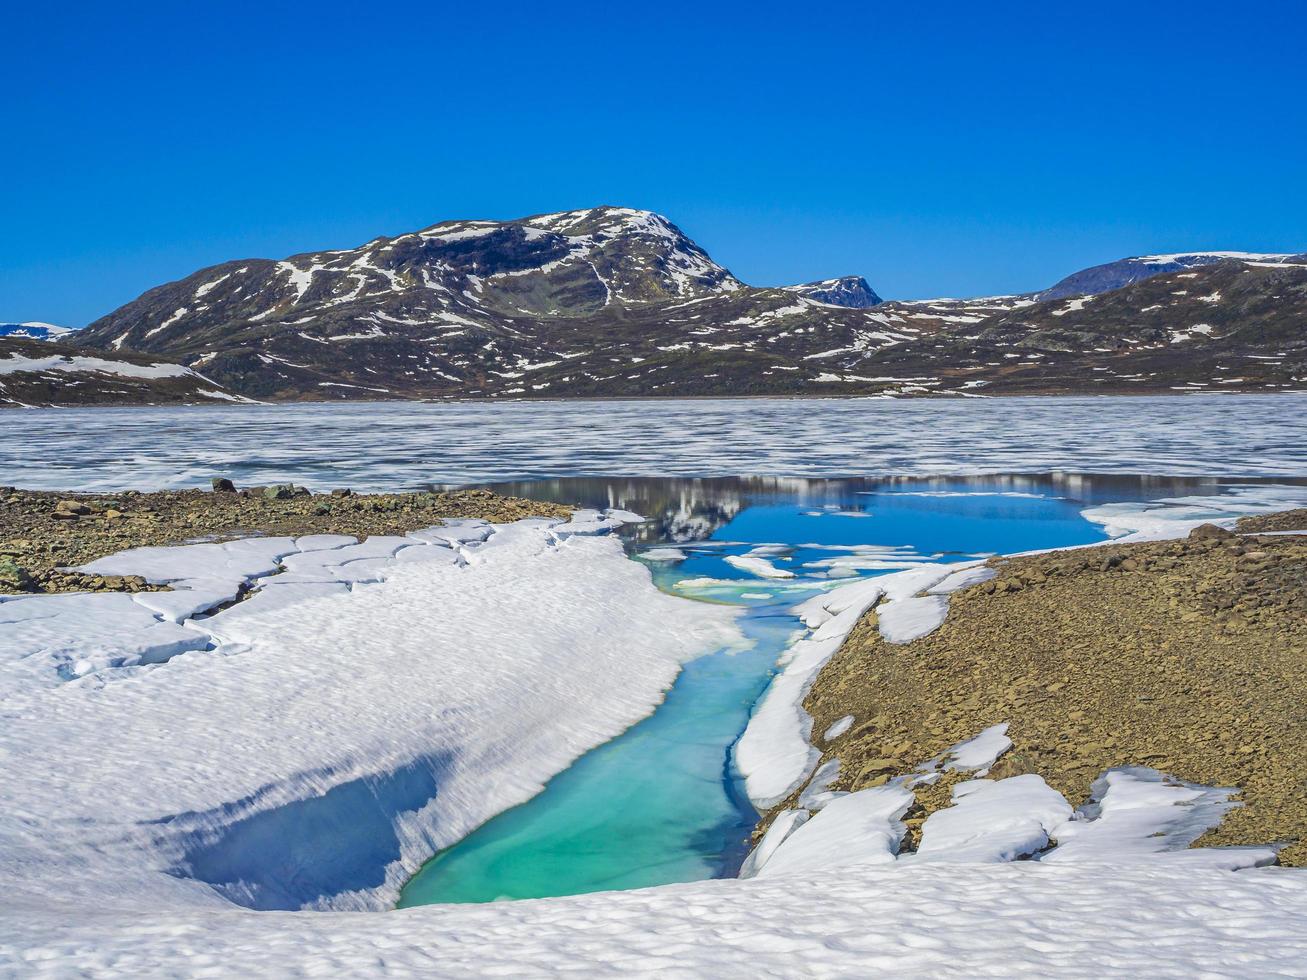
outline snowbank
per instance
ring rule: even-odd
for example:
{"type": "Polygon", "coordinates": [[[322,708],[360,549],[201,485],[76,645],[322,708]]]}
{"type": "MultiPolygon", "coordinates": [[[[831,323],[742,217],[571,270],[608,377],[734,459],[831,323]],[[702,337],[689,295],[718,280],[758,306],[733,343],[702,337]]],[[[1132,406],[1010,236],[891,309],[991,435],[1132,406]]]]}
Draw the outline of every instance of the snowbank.
{"type": "Polygon", "coordinates": [[[782,668],[759,703],[735,750],[735,761],[746,780],[746,790],[758,809],[767,809],[784,799],[810,775],[822,753],[810,744],[812,720],[801,705],[822,667],[836,652],[867,609],[886,599],[877,609],[881,632],[889,642],[901,643],[929,633],[943,622],[948,608],[946,594],[916,598],[917,592],[939,588],[950,580],[960,587],[970,581],[959,573],[979,565],[980,561],[949,564],[925,563],[906,570],[857,581],[811,598],[796,608],[810,632],[789,648],[782,661],[782,668]]]}
{"type": "Polygon", "coordinates": [[[478,522],[362,542],[331,535],[138,550],[93,563],[98,570],[140,574],[175,585],[172,593],[11,597],[0,602],[0,870],[7,904],[77,901],[84,910],[122,903],[149,910],[228,906],[224,898],[255,908],[384,908],[420,862],[497,813],[529,798],[580,754],[618,734],[653,708],[686,660],[737,641],[732,611],[663,595],[614,538],[593,536],[621,520],[582,513],[574,523],[533,519],[495,528],[478,522]],[[254,595],[211,616],[194,618],[198,605],[223,602],[256,575],[254,595]]]}

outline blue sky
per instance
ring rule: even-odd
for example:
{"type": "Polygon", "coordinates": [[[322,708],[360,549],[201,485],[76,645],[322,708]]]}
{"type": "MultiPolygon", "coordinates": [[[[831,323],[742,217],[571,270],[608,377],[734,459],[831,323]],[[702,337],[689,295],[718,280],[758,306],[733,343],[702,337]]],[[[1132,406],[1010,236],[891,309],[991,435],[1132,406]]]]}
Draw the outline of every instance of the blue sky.
{"type": "Polygon", "coordinates": [[[1042,287],[1075,269],[1130,254],[1197,248],[1307,251],[1307,105],[1302,89],[1307,3],[951,3],[773,4],[765,3],[320,3],[81,3],[8,5],[0,114],[0,317],[82,325],[153,286],[222,260],[347,246],[454,217],[507,217],[607,203],[654,209],[668,216],[746,282],[769,286],[856,272],[889,298],[1012,292],[1042,287]]]}

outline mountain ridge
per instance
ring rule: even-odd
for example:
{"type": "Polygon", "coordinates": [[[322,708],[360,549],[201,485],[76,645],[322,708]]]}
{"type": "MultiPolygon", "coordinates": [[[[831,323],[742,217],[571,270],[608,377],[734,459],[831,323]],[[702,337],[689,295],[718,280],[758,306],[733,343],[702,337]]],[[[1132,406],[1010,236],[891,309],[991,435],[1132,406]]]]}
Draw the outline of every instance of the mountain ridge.
{"type": "MultiPolygon", "coordinates": [[[[1277,362],[1283,370],[1251,372],[1256,391],[1300,384],[1298,341],[1293,331],[1223,332],[1206,340],[1182,305],[1155,302],[1137,311],[1150,328],[1136,339],[1120,308],[1091,301],[1166,276],[1206,276],[1211,269],[1276,269],[1293,279],[1307,269],[1300,256],[1256,253],[1191,253],[1136,257],[1083,270],[1038,293],[961,300],[884,301],[860,275],[780,287],[747,286],[661,214],[605,206],[502,221],[450,220],[348,249],[305,252],[282,259],[233,259],[159,286],[77,333],[77,344],[106,352],[140,352],[177,361],[242,395],[262,399],[554,397],[848,394],[902,395],[1167,390],[1222,383],[1205,354],[1237,342],[1259,352],[1271,334],[1292,348],[1277,362]],[[1150,366],[1142,381],[1111,358],[1143,358],[1150,366]],[[1072,311],[1055,304],[1089,296],[1072,311]],[[1172,330],[1190,339],[1170,343],[1172,330]]],[[[1296,298],[1257,305],[1259,322],[1297,316],[1296,298]]],[[[1204,309],[1223,308],[1226,285],[1204,309]]],[[[1261,289],[1281,285],[1254,276],[1261,289]]]]}

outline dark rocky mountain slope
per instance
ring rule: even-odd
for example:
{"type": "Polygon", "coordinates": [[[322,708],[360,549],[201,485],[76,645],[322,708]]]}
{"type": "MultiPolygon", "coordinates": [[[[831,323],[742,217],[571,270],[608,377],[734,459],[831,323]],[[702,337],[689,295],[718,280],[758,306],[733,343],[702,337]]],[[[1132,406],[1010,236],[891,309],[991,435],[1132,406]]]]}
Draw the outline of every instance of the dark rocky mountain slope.
{"type": "MultiPolygon", "coordinates": [[[[1302,373],[1292,355],[1272,356],[1300,327],[1293,284],[1306,269],[1281,257],[1230,258],[1186,266],[1082,301],[1018,296],[884,303],[860,276],[779,288],[747,287],[661,215],[624,208],[598,208],[505,221],[451,221],[351,249],[223,263],[154,289],[77,333],[77,343],[106,351],[137,351],[188,365],[232,391],[260,399],[507,397],[1057,393],[1092,391],[1167,391],[1205,385],[1227,387],[1208,346],[1266,364],[1257,371],[1235,371],[1248,389],[1263,390],[1297,386],[1302,373]],[[1154,303],[1160,283],[1176,276],[1216,277],[1195,321],[1186,302],[1154,303]],[[1254,308],[1260,327],[1234,330],[1254,308]],[[1213,339],[1193,328],[1210,323],[1213,339]],[[1171,343],[1171,330],[1191,339],[1171,343]]],[[[1106,281],[1089,276],[1087,290],[1106,281]]]]}
{"type": "Polygon", "coordinates": [[[20,337],[0,337],[0,406],[107,405],[210,403],[244,400],[183,365],[161,362],[160,358],[122,352],[91,353],[61,343],[20,337]]]}

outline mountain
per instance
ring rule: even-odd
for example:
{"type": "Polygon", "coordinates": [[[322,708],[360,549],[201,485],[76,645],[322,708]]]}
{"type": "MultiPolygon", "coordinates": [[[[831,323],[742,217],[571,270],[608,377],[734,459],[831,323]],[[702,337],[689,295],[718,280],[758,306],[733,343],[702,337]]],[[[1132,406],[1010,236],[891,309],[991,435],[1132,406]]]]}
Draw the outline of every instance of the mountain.
{"type": "Polygon", "coordinates": [[[77,333],[77,344],[106,352],[136,352],[185,365],[233,392],[260,399],[786,395],[893,395],[1156,391],[1223,385],[1233,376],[1250,391],[1302,386],[1296,285],[1305,267],[1291,256],[1212,253],[1141,257],[1078,273],[1042,294],[884,302],[860,276],[775,288],[746,286],[661,215],[625,208],[603,207],[506,221],[450,221],[349,249],[224,263],[156,288],[77,333]],[[1213,284],[1200,299],[1181,301],[1186,277],[1213,284]],[[1258,370],[1227,371],[1231,357],[1258,362],[1258,370]],[[1082,291],[1069,298],[1051,295],[1071,281],[1082,291]]]}
{"type": "Polygon", "coordinates": [[[0,337],[18,337],[41,340],[48,340],[64,338],[75,329],[36,321],[18,323],[0,323],[0,337]]]}
{"type": "Polygon", "coordinates": [[[883,301],[862,276],[849,276],[819,281],[785,288],[789,291],[818,303],[849,308],[862,309],[877,305],[883,301]]]}
{"type": "Polygon", "coordinates": [[[1061,280],[1053,286],[1033,295],[1036,300],[1051,300],[1083,295],[1094,295],[1124,287],[1160,274],[1183,271],[1198,267],[1230,261],[1278,264],[1307,262],[1307,255],[1297,255],[1219,251],[1131,257],[1081,270],[1061,280]]]}
{"type": "Polygon", "coordinates": [[[1059,383],[1069,388],[1079,374],[1082,390],[1154,390],[1158,389],[1265,390],[1307,388],[1307,264],[1258,259],[1222,259],[1214,263],[1187,266],[1188,271],[1163,273],[1105,293],[1033,303],[984,321],[976,332],[977,343],[1009,350],[1004,359],[1039,358],[1043,383],[1059,383]]]}
{"type": "Polygon", "coordinates": [[[123,353],[89,356],[85,351],[56,342],[13,336],[0,337],[0,406],[103,405],[210,403],[217,401],[245,401],[188,368],[139,355],[123,353]]]}

